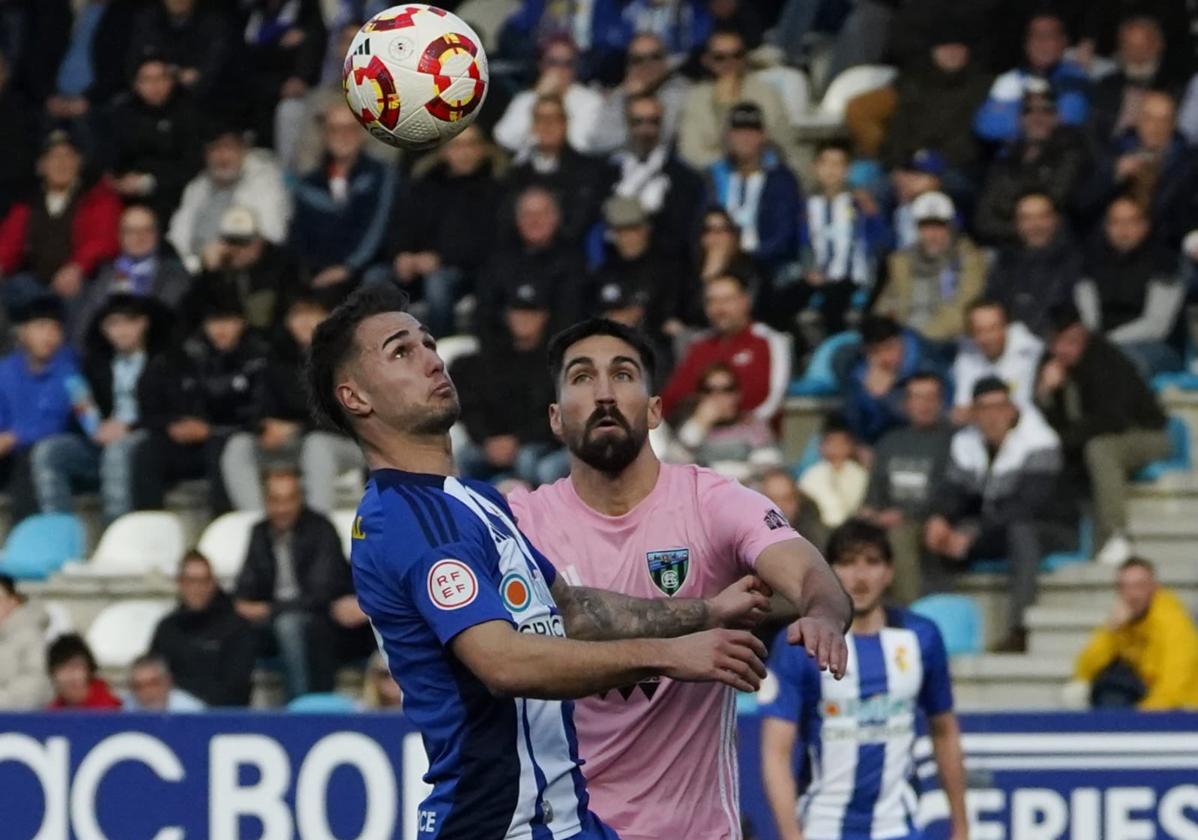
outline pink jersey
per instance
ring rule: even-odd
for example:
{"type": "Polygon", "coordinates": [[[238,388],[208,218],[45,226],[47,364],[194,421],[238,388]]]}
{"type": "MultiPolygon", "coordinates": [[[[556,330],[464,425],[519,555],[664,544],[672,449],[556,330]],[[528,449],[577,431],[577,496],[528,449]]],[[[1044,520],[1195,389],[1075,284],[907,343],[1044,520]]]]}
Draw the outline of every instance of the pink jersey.
{"type": "MultiPolygon", "coordinates": [[[[581,502],[569,478],[531,492],[517,491],[509,500],[522,532],[543,551],[570,584],[607,589],[638,597],[710,597],[754,569],[757,557],[768,546],[798,536],[767,498],[705,468],[663,464],[656,487],[636,508],[622,516],[609,518],[581,502]]],[[[679,837],[689,840],[739,840],[740,832],[735,737],[735,691],[717,684],[680,683],[664,678],[575,702],[575,721],[593,810],[625,840],[656,840],[679,837]]]]}

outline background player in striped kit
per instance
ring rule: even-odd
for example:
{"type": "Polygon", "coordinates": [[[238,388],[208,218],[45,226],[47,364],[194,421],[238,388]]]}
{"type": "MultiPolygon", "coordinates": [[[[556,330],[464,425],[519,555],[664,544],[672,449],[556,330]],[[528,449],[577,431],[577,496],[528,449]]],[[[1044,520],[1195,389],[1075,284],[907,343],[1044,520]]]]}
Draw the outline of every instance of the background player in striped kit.
{"type": "Polygon", "coordinates": [[[777,683],[777,697],[763,708],[762,750],[764,783],[782,840],[918,840],[923,836],[914,824],[916,795],[912,787],[916,715],[921,712],[928,717],[936,763],[949,805],[953,840],[968,840],[963,761],[944,644],[933,622],[907,611],[884,607],[882,598],[893,577],[892,553],[885,532],[862,519],[851,519],[830,535],[827,557],[853,599],[854,617],[849,636],[849,657],[845,680],[838,682],[819,672],[803,654],[778,640],[770,657],[770,670],[777,683]],[[807,786],[800,799],[792,767],[796,742],[802,745],[805,760],[800,779],[807,786]]]}

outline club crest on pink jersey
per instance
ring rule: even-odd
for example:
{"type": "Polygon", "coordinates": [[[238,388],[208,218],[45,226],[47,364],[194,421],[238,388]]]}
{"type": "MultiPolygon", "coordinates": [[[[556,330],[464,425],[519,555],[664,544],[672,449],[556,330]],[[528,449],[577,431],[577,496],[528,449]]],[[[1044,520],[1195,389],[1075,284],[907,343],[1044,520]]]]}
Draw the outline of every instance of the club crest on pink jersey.
{"type": "Polygon", "coordinates": [[[646,556],[649,574],[656,587],[666,595],[672,597],[684,585],[689,569],[689,548],[676,548],[671,549],[647,552],[646,556]]]}

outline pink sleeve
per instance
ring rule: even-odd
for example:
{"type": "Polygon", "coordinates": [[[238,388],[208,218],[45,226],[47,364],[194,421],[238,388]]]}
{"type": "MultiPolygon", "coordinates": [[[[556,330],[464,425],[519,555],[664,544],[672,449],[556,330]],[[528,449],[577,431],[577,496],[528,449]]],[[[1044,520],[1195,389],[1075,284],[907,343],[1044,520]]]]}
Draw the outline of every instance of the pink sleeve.
{"type": "Polygon", "coordinates": [[[717,556],[732,558],[743,568],[750,571],[755,569],[757,559],[764,550],[772,545],[800,537],[780,510],[765,496],[732,480],[704,471],[699,477],[699,499],[707,532],[717,556]]]}

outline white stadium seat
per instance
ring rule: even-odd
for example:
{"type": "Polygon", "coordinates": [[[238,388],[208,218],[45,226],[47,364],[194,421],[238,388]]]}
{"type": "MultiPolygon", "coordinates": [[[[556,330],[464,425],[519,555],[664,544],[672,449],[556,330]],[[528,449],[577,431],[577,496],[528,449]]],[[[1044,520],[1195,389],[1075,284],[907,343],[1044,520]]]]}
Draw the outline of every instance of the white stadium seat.
{"type": "Polygon", "coordinates": [[[858,95],[884,87],[890,84],[898,73],[895,67],[881,65],[861,65],[849,68],[838,75],[829,86],[814,113],[802,118],[801,125],[824,126],[842,124],[848,102],[858,95]]]}
{"type": "Polygon", "coordinates": [[[64,603],[57,601],[43,601],[42,605],[46,612],[48,619],[45,635],[45,641],[50,642],[62,635],[77,631],[71,611],[64,603]]]}
{"type": "Polygon", "coordinates": [[[768,83],[779,95],[785,107],[789,121],[793,127],[801,125],[810,107],[810,87],[806,74],[796,68],[780,64],[754,72],[756,77],[768,83]]]}
{"type": "Polygon", "coordinates": [[[129,666],[133,660],[147,651],[157,625],[161,618],[172,609],[173,604],[165,601],[139,600],[127,600],[114,603],[103,609],[92,622],[86,634],[86,640],[100,666],[121,668],[129,666]]]}
{"type": "Polygon", "coordinates": [[[127,514],[118,518],[106,528],[92,557],[86,563],[64,566],[64,572],[73,576],[135,576],[155,572],[173,577],[186,546],[186,538],[182,522],[176,514],[163,511],[141,511],[127,514]]]}
{"type": "Polygon", "coordinates": [[[235,577],[240,571],[247,553],[250,539],[250,532],[255,524],[263,519],[263,514],[258,511],[234,511],[220,516],[211,522],[204,530],[196,547],[210,562],[214,572],[218,578],[226,579],[235,577]]]}

